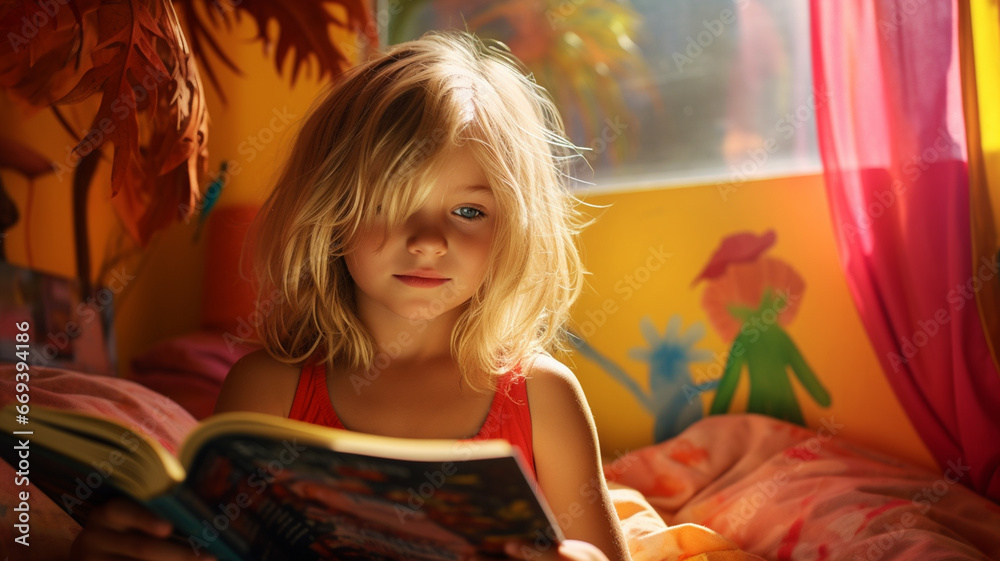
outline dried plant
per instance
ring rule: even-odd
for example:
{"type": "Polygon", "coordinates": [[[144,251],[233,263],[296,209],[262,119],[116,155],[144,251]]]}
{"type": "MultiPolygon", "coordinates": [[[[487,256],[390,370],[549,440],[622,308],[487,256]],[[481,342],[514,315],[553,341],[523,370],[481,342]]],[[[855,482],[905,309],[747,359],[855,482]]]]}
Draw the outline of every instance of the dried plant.
{"type": "MultiPolygon", "coordinates": [[[[102,158],[105,145],[114,145],[111,186],[112,201],[126,231],[141,247],[146,245],[154,232],[187,217],[199,196],[199,180],[207,166],[209,122],[199,65],[221,93],[220,83],[204,57],[208,49],[236,73],[240,71],[222,50],[214,29],[231,27],[242,15],[252,17],[261,32],[257,35],[279,70],[289,52],[294,52],[291,73],[293,83],[310,57],[317,59],[320,78],[338,76],[351,62],[346,47],[331,39],[330,26],[357,33],[361,41],[378,42],[367,0],[213,0],[6,0],[0,4],[0,87],[30,108],[52,108],[76,144],[63,161],[52,162],[53,173],[74,175],[74,216],[78,225],[85,222],[85,197],[93,172],[92,158],[102,158]],[[98,94],[102,102],[82,139],[59,112],[58,106],[77,103],[98,94]],[[279,30],[277,40],[267,35],[268,23],[276,20],[279,30]]],[[[0,162],[32,178],[39,173],[34,162],[28,170],[13,156],[0,162]]],[[[78,267],[82,267],[80,251],[86,252],[86,241],[77,239],[78,267]]],[[[6,146],[16,146],[14,139],[6,139],[6,146]]],[[[87,284],[89,273],[80,277],[87,284]]]]}

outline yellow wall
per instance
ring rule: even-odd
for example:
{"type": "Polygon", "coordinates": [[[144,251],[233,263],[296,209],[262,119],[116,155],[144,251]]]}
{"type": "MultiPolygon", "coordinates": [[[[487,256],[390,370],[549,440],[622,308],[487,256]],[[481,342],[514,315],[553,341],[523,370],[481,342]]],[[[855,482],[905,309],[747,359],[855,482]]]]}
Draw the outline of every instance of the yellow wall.
{"type": "MultiPolygon", "coordinates": [[[[639,330],[640,317],[649,316],[662,334],[672,314],[682,316],[684,332],[696,321],[706,325],[705,335],[696,346],[719,358],[691,365],[694,382],[720,375],[729,347],[709,325],[700,301],[704,285],[691,286],[722,238],[739,231],[763,232],[773,228],[778,238],[766,255],[789,263],[807,283],[796,319],[785,329],[832,397],[831,408],[821,408],[803,391],[796,392],[808,425],[818,427],[822,419],[844,425],[839,435],[930,467],[936,465],[914,431],[882,373],[851,300],[839,264],[821,175],[747,182],[730,192],[730,186],[704,185],[587,195],[584,202],[610,208],[589,210],[596,222],[583,233],[582,241],[590,284],[573,311],[578,332],[585,321],[593,322],[589,342],[621,367],[644,388],[649,382],[648,364],[628,357],[629,349],[648,346],[639,330]],[[661,248],[672,256],[625,300],[629,292],[614,286],[645,266],[651,248],[661,248]],[[597,326],[601,308],[619,310],[607,316],[604,325],[597,326]]],[[[628,391],[590,360],[575,353],[565,358],[579,377],[592,406],[605,453],[611,455],[652,442],[652,418],[628,391]]],[[[745,373],[730,410],[743,411],[746,402],[745,373]]],[[[706,409],[714,391],[702,393],[706,409]]]]}

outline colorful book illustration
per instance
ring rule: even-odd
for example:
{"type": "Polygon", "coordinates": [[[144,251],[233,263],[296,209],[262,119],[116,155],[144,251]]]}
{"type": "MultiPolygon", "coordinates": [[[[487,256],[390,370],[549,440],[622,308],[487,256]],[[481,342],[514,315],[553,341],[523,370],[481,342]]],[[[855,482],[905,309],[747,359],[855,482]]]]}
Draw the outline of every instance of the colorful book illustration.
{"type": "Polygon", "coordinates": [[[460,560],[478,558],[505,558],[504,545],[515,540],[541,550],[555,546],[563,537],[518,451],[505,441],[463,441],[390,438],[333,429],[278,417],[252,413],[228,413],[211,417],[197,426],[182,443],[176,457],[155,440],[114,421],[78,413],[32,406],[29,425],[17,424],[14,403],[0,411],[0,455],[16,467],[19,444],[30,446],[30,481],[82,524],[93,507],[119,493],[131,496],[174,523],[174,540],[227,561],[266,561],[340,559],[417,560],[460,560]]]}

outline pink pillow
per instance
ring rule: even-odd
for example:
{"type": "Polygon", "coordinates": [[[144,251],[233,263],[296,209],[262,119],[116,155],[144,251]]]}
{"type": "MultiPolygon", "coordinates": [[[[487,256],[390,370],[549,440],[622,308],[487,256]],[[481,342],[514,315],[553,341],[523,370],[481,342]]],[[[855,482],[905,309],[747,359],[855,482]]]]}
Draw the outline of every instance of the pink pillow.
{"type": "Polygon", "coordinates": [[[234,362],[257,347],[238,342],[232,334],[218,331],[202,331],[172,338],[155,345],[132,361],[129,378],[168,397],[183,406],[197,419],[202,419],[212,414],[216,399],[226,376],[234,362]]]}

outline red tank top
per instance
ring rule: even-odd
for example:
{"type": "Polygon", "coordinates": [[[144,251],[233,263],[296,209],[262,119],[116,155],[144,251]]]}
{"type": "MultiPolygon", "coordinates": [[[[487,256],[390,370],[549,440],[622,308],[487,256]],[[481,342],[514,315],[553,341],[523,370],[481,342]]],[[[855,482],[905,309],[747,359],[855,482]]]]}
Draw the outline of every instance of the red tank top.
{"type": "MultiPolygon", "coordinates": [[[[488,414],[478,433],[467,440],[503,439],[519,449],[531,474],[535,476],[532,448],[531,421],[524,378],[517,369],[501,377],[488,414]]],[[[310,362],[303,367],[288,418],[339,429],[345,429],[336,413],[330,400],[324,363],[314,364],[310,362]]]]}

